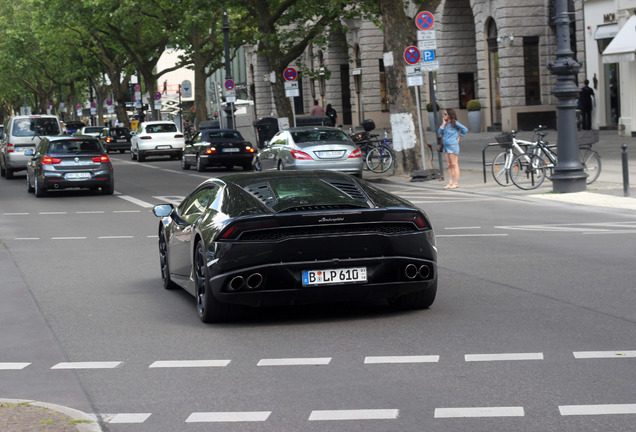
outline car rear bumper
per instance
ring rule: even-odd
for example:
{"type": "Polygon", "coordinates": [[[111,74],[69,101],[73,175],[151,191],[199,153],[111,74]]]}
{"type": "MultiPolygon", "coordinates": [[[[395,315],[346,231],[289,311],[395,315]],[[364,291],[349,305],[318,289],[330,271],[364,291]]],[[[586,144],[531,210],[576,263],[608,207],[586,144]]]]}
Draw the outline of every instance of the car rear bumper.
{"type": "Polygon", "coordinates": [[[270,264],[243,269],[215,276],[210,279],[210,285],[216,298],[222,302],[256,307],[330,302],[363,301],[393,298],[414,292],[437,289],[437,266],[435,261],[408,257],[378,257],[372,258],[341,260],[333,260],[270,264]],[[309,286],[302,285],[302,270],[344,269],[353,267],[365,267],[367,271],[367,282],[359,283],[309,286]],[[262,278],[260,284],[247,282],[251,276],[254,282],[262,278]],[[237,289],[241,281],[241,277],[244,284],[237,289]]]}
{"type": "Polygon", "coordinates": [[[356,175],[361,174],[363,167],[360,157],[349,160],[337,161],[332,161],[322,160],[318,163],[315,161],[303,161],[299,160],[295,162],[295,164],[289,166],[285,166],[285,169],[296,170],[324,170],[342,172],[356,175]]]}
{"type": "Polygon", "coordinates": [[[238,165],[242,166],[248,164],[253,164],[255,159],[255,154],[251,153],[247,154],[242,154],[230,153],[226,154],[218,153],[213,155],[204,154],[200,155],[201,160],[205,163],[206,166],[227,165],[238,165]]]}
{"type": "Polygon", "coordinates": [[[131,146],[130,142],[125,142],[121,143],[114,143],[104,144],[104,146],[107,151],[118,150],[130,150],[130,146],[131,146]]]}
{"type": "Polygon", "coordinates": [[[91,178],[85,179],[69,180],[64,177],[64,173],[50,173],[48,172],[44,174],[43,187],[47,189],[87,188],[107,186],[112,182],[113,176],[111,171],[103,170],[91,172],[91,178]]]}

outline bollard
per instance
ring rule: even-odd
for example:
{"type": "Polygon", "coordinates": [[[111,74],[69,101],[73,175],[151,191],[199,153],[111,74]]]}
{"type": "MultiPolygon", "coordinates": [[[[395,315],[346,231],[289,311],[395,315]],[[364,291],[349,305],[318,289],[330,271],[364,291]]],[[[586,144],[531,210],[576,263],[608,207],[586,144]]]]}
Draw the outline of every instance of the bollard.
{"type": "Polygon", "coordinates": [[[623,151],[622,156],[623,183],[623,187],[624,197],[630,197],[629,184],[628,160],[626,150],[628,145],[624,143],[621,147],[623,151]]]}

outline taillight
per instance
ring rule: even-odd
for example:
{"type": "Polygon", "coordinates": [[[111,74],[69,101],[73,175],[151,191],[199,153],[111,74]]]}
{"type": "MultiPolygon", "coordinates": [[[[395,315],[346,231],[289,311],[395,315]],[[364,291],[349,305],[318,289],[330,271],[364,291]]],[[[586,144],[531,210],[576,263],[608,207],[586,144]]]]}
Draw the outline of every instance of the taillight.
{"type": "Polygon", "coordinates": [[[242,232],[270,228],[274,228],[280,226],[276,220],[251,220],[249,221],[237,222],[230,225],[222,231],[220,235],[220,239],[226,240],[235,239],[239,237],[242,232]]]}
{"type": "Polygon", "coordinates": [[[112,142],[112,138],[111,137],[107,137],[106,140],[107,144],[108,143],[112,142]]]}
{"type": "Polygon", "coordinates": [[[245,146],[245,151],[250,153],[254,153],[255,151],[255,149],[253,147],[249,146],[245,146]]]}
{"type": "Polygon", "coordinates": [[[182,134],[177,134],[173,137],[176,138],[184,138],[184,135],[182,134]]]}
{"type": "Polygon", "coordinates": [[[360,148],[356,148],[350,155],[348,158],[361,158],[362,156],[361,150],[360,148]]]}
{"type": "Polygon", "coordinates": [[[10,143],[8,143],[7,146],[7,153],[11,153],[14,152],[14,145],[10,143]]]}
{"type": "Polygon", "coordinates": [[[415,224],[418,229],[425,229],[429,228],[426,220],[421,214],[417,213],[388,213],[383,216],[383,221],[388,222],[411,222],[415,224]]]}
{"type": "Polygon", "coordinates": [[[150,136],[141,136],[140,139],[145,139],[143,140],[152,139],[152,137],[150,136]]]}
{"type": "Polygon", "coordinates": [[[207,155],[208,154],[212,154],[217,153],[217,151],[215,147],[210,147],[210,148],[206,150],[207,155]]]}
{"type": "Polygon", "coordinates": [[[61,163],[62,160],[58,158],[53,158],[49,156],[44,156],[42,159],[42,165],[54,164],[58,164],[61,163]]]}
{"type": "Polygon", "coordinates": [[[109,156],[105,154],[103,155],[98,157],[94,157],[92,160],[97,163],[106,163],[110,162],[109,156]]]}
{"type": "Polygon", "coordinates": [[[293,158],[301,160],[312,160],[312,159],[310,155],[304,152],[296,150],[291,150],[291,154],[293,158]]]}

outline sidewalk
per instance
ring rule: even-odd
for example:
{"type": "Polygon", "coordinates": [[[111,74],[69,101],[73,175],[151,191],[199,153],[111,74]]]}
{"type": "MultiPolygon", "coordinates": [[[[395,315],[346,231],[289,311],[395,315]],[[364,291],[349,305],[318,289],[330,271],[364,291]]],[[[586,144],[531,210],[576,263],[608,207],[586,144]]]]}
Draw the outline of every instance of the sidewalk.
{"type": "MultiPolygon", "coordinates": [[[[544,199],[588,205],[629,209],[636,210],[636,138],[618,136],[616,130],[599,131],[599,141],[592,146],[601,156],[601,173],[598,180],[587,187],[585,192],[561,194],[553,192],[552,182],[547,178],[539,188],[529,191],[522,190],[513,185],[506,187],[501,186],[494,181],[491,171],[491,166],[486,166],[484,175],[483,159],[488,165],[502,149],[497,145],[488,146],[489,143],[497,144],[494,138],[499,132],[468,133],[462,140],[460,146],[461,152],[459,158],[460,176],[459,189],[444,191],[448,193],[460,192],[503,197],[525,197],[533,199],[544,199]],[[630,185],[630,197],[624,197],[621,146],[627,144],[628,166],[630,185]]],[[[374,174],[367,171],[363,172],[363,179],[374,182],[386,182],[407,184],[425,189],[442,190],[447,181],[432,180],[421,182],[413,182],[410,175],[396,175],[393,169],[383,174],[374,174]]],[[[556,143],[557,131],[549,130],[546,139],[552,143],[556,143]]],[[[517,137],[523,139],[532,139],[532,132],[519,132],[517,137]]],[[[434,142],[435,136],[432,132],[426,131],[425,136],[429,143],[434,142]]],[[[437,155],[433,153],[433,168],[439,168],[437,155]]],[[[443,154],[442,159],[444,174],[448,174],[443,154]]]]}

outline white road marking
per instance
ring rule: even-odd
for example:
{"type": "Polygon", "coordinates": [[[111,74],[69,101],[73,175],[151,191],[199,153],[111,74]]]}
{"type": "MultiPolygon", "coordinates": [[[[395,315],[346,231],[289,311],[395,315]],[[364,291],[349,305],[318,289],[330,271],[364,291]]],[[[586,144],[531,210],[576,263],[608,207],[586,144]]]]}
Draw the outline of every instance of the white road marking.
{"type": "Polygon", "coordinates": [[[482,361],[505,361],[528,360],[543,360],[544,358],[543,353],[503,353],[501,354],[469,354],[465,355],[465,361],[469,362],[482,361]]]}
{"type": "Polygon", "coordinates": [[[599,405],[571,405],[559,406],[559,410],[562,416],[587,415],[599,415],[622,414],[636,414],[636,404],[603,404],[599,405]]]}
{"type": "Polygon", "coordinates": [[[4,216],[17,216],[28,215],[31,213],[3,213],[4,216]]]}
{"type": "Polygon", "coordinates": [[[364,364],[381,364],[404,363],[433,363],[439,361],[439,355],[422,355],[418,356],[369,356],[365,357],[364,364]]]}
{"type": "Polygon", "coordinates": [[[16,238],[13,240],[40,240],[40,238],[16,238]]]}
{"type": "Polygon", "coordinates": [[[447,235],[439,234],[441,235],[436,235],[436,238],[449,237],[499,237],[508,236],[508,234],[461,234],[447,235]]]}
{"type": "Polygon", "coordinates": [[[115,210],[117,211],[113,211],[113,213],[139,213],[142,211],[140,210],[115,210]]]}
{"type": "Polygon", "coordinates": [[[77,211],[76,214],[101,214],[106,213],[103,211],[77,211]]]}
{"type": "Polygon", "coordinates": [[[184,361],[156,361],[149,366],[149,368],[180,368],[203,367],[223,367],[229,364],[231,360],[186,360],[184,361]]]}
{"type": "Polygon", "coordinates": [[[51,240],[83,240],[87,239],[87,237],[52,237],[51,240]]]}
{"type": "Polygon", "coordinates": [[[31,364],[32,363],[18,363],[4,362],[0,362],[0,370],[20,370],[25,368],[31,364]]]}
{"type": "Polygon", "coordinates": [[[42,215],[65,215],[69,213],[67,212],[40,212],[37,214],[42,215]]]}
{"type": "Polygon", "coordinates": [[[475,226],[473,227],[447,227],[443,229],[448,230],[453,230],[470,229],[480,229],[483,227],[479,226],[475,226]]]}
{"type": "Polygon", "coordinates": [[[465,408],[436,408],[434,414],[434,418],[458,418],[481,417],[522,417],[525,415],[523,407],[467,407],[465,408]]]}
{"type": "Polygon", "coordinates": [[[581,352],[573,352],[575,359],[584,359],[613,358],[632,358],[636,357],[636,351],[585,351],[581,352]]]}
{"type": "Polygon", "coordinates": [[[356,409],[354,410],[318,410],[312,411],[308,419],[310,421],[326,421],[349,420],[372,420],[395,419],[399,416],[399,409],[356,409]]]}
{"type": "Polygon", "coordinates": [[[62,362],[55,365],[50,368],[52,369],[110,369],[115,368],[123,362],[116,361],[111,362],[62,362]]]}
{"type": "Polygon", "coordinates": [[[292,358],[270,359],[262,359],[258,362],[257,366],[280,366],[303,365],[328,365],[331,360],[330,356],[325,358],[292,358]]]}
{"type": "Polygon", "coordinates": [[[193,413],[186,419],[185,423],[206,422],[257,422],[266,421],[269,417],[272,411],[257,411],[253,412],[197,412],[193,413]]]}
{"type": "Polygon", "coordinates": [[[97,238],[99,239],[131,239],[135,237],[133,236],[126,235],[123,235],[119,236],[101,236],[97,238]]]}
{"type": "MultiPolygon", "coordinates": [[[[108,423],[117,424],[138,423],[142,423],[146,421],[151,415],[151,413],[119,413],[117,414],[100,414],[99,417],[103,422],[108,423]]],[[[95,421],[98,421],[98,416],[93,414],[93,415],[88,416],[95,421]]]]}
{"type": "Polygon", "coordinates": [[[154,207],[154,205],[139,199],[126,195],[119,195],[118,197],[127,201],[145,208],[150,208],[154,207]]]}

